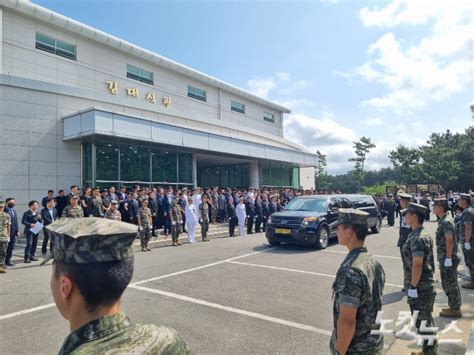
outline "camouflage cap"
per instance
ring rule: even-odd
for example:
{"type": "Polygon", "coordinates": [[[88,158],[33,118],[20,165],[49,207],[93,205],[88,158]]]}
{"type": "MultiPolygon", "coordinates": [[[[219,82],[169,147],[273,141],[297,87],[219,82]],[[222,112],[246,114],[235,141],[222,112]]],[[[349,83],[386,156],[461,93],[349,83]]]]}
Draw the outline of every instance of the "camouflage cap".
{"type": "Polygon", "coordinates": [[[398,196],[403,199],[406,199],[411,200],[412,196],[410,194],[406,193],[398,193],[398,196]]]}
{"type": "Polygon", "coordinates": [[[90,218],[73,218],[60,219],[46,227],[56,242],[51,256],[44,259],[41,265],[45,264],[52,258],[57,261],[74,264],[107,262],[125,259],[133,256],[133,250],[132,243],[136,239],[138,231],[138,227],[132,224],[101,218],[90,217],[90,218]]]}
{"type": "Polygon", "coordinates": [[[366,225],[368,222],[369,213],[362,211],[358,209],[350,208],[341,208],[339,209],[338,210],[338,217],[337,224],[355,224],[366,225]]]}
{"type": "Polygon", "coordinates": [[[461,193],[459,197],[465,200],[466,200],[470,201],[471,199],[471,195],[467,193],[461,193]]]}
{"type": "Polygon", "coordinates": [[[79,199],[79,196],[77,194],[73,193],[70,195],[70,199],[79,199]]]}
{"type": "Polygon", "coordinates": [[[435,205],[439,204],[448,203],[448,200],[447,199],[443,197],[444,198],[437,198],[433,200],[435,205]]]}
{"type": "Polygon", "coordinates": [[[116,205],[120,203],[116,200],[114,199],[110,201],[112,205],[113,204],[116,205]]]}
{"type": "Polygon", "coordinates": [[[0,207],[4,207],[5,206],[5,202],[4,201],[0,201],[0,207]]]}
{"type": "Polygon", "coordinates": [[[400,211],[402,215],[404,215],[409,212],[415,212],[426,213],[427,209],[427,207],[423,205],[411,202],[410,202],[407,208],[400,211]]]}

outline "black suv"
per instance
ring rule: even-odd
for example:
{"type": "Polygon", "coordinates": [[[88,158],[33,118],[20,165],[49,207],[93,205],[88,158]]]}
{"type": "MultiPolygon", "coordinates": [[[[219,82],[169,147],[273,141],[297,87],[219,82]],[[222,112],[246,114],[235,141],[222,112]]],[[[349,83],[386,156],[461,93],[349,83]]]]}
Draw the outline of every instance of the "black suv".
{"type": "Polygon", "coordinates": [[[266,234],[268,242],[272,245],[278,245],[283,242],[306,245],[311,245],[321,249],[326,248],[330,238],[337,237],[335,225],[338,217],[338,209],[361,206],[363,210],[371,214],[369,221],[369,228],[375,233],[379,233],[381,224],[380,211],[371,196],[361,195],[314,195],[295,198],[290,201],[283,211],[274,213],[269,220],[267,225],[266,234]],[[369,197],[373,203],[371,206],[368,201],[369,197]],[[364,206],[360,201],[366,201],[364,206]]]}

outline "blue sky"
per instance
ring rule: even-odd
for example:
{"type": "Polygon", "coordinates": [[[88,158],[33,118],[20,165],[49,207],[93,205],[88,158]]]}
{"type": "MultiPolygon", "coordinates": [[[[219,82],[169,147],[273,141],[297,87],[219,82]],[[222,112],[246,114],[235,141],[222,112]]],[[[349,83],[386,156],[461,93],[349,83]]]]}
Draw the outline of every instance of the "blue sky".
{"type": "Polygon", "coordinates": [[[343,173],[352,167],[347,160],[353,155],[352,142],[362,136],[372,137],[378,147],[368,155],[367,168],[374,169],[390,165],[386,154],[398,144],[417,146],[424,143],[431,132],[462,131],[473,123],[469,107],[473,100],[474,8],[469,1],[412,0],[360,1],[326,0],[296,1],[58,1],[37,0],[36,3],[206,73],[289,107],[293,112],[285,118],[285,137],[314,152],[318,149],[327,155],[329,173],[343,173]]]}

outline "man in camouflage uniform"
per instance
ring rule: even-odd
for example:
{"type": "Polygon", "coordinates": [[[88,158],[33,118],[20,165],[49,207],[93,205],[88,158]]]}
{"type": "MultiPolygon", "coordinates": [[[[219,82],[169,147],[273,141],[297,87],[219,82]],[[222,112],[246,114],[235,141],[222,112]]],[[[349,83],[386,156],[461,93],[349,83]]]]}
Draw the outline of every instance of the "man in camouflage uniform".
{"type": "Polygon", "coordinates": [[[467,289],[474,289],[474,245],[473,232],[474,210],[471,206],[471,198],[470,194],[460,194],[460,198],[458,202],[459,206],[464,209],[461,216],[461,220],[459,228],[459,242],[461,243],[464,256],[465,264],[469,271],[472,280],[460,286],[467,289]]]}
{"type": "MultiPolygon", "coordinates": [[[[404,286],[408,291],[408,303],[413,317],[415,311],[419,311],[415,325],[421,335],[435,336],[436,333],[425,331],[420,331],[421,322],[426,320],[426,328],[434,327],[434,321],[432,315],[436,292],[435,289],[434,274],[435,270],[433,248],[433,241],[427,231],[423,226],[426,215],[426,207],[420,204],[410,202],[409,206],[401,212],[405,219],[412,229],[403,248],[404,264],[404,286]]],[[[423,340],[423,354],[437,354],[437,343],[436,339],[430,346],[428,340],[423,340]]]]}
{"type": "Polygon", "coordinates": [[[397,208],[396,202],[395,202],[393,198],[393,194],[390,193],[386,202],[385,203],[385,209],[387,213],[387,222],[389,226],[393,226],[395,222],[395,215],[397,208]]]}
{"type": "Polygon", "coordinates": [[[382,298],[385,281],[385,274],[381,265],[368,253],[364,243],[368,230],[368,213],[355,209],[339,209],[337,232],[339,244],[347,246],[349,253],[340,266],[333,284],[333,297],[334,301],[333,308],[334,328],[330,343],[331,354],[383,354],[383,334],[372,334],[372,330],[377,330],[376,320],[377,314],[382,309],[382,298]]]}
{"type": "Polygon", "coordinates": [[[217,186],[216,188],[212,188],[210,194],[211,206],[211,219],[213,224],[217,223],[218,211],[218,199],[217,186]]]}
{"type": "Polygon", "coordinates": [[[69,322],[71,331],[60,349],[59,354],[175,354],[190,354],[185,343],[174,330],[163,326],[133,324],[121,309],[121,296],[131,280],[134,266],[133,243],[137,234],[137,227],[131,224],[93,217],[80,219],[61,219],[46,227],[58,242],[53,252],[42,264],[54,257],[53,272],[50,284],[54,300],[59,311],[69,322]]]}
{"type": "Polygon", "coordinates": [[[95,188],[93,191],[92,208],[92,215],[95,217],[102,217],[103,215],[104,207],[102,201],[102,197],[101,197],[99,188],[95,188]]]}
{"type": "MultiPolygon", "coordinates": [[[[400,215],[400,219],[399,238],[397,243],[397,247],[399,247],[402,262],[404,263],[404,261],[402,249],[407,239],[410,232],[411,232],[411,228],[406,222],[404,216],[400,215]]],[[[397,193],[400,198],[400,210],[405,209],[409,206],[408,205],[411,200],[411,195],[407,193],[397,193]]],[[[401,291],[406,292],[405,288],[404,287],[401,291]]]]}
{"type": "Polygon", "coordinates": [[[110,208],[105,212],[105,218],[118,221],[121,221],[121,214],[118,209],[119,203],[117,200],[111,200],[110,208]]]}
{"type": "Polygon", "coordinates": [[[169,215],[171,224],[171,231],[173,246],[180,246],[181,244],[179,241],[179,235],[182,231],[183,217],[184,211],[179,204],[179,200],[176,196],[173,200],[169,215]]]}
{"type": "Polygon", "coordinates": [[[457,253],[458,249],[456,240],[453,221],[448,217],[447,212],[449,210],[448,199],[434,199],[434,211],[438,218],[438,227],[436,233],[436,237],[437,253],[440,271],[441,281],[443,289],[448,298],[448,302],[449,308],[441,311],[439,315],[442,317],[447,317],[460,318],[462,315],[461,308],[461,295],[457,280],[457,269],[460,261],[457,253]]]}
{"type": "Polygon", "coordinates": [[[10,231],[11,219],[9,214],[4,211],[5,205],[4,201],[0,201],[0,273],[7,273],[5,264],[7,247],[10,239],[10,231]]]}
{"type": "Polygon", "coordinates": [[[152,250],[148,246],[149,241],[151,237],[152,219],[152,215],[151,211],[148,207],[148,200],[145,198],[141,198],[140,203],[141,201],[141,206],[138,210],[138,222],[140,234],[141,247],[143,252],[150,251],[152,250]]]}
{"type": "Polygon", "coordinates": [[[83,209],[82,208],[79,204],[79,196],[76,194],[71,194],[70,197],[70,204],[64,208],[63,212],[62,213],[62,217],[73,218],[80,218],[84,217],[83,209]]]}
{"type": "Polygon", "coordinates": [[[202,202],[199,207],[199,222],[201,226],[201,229],[202,241],[206,242],[210,240],[207,238],[207,234],[209,229],[209,210],[208,199],[209,201],[208,195],[204,194],[202,196],[202,202]]]}

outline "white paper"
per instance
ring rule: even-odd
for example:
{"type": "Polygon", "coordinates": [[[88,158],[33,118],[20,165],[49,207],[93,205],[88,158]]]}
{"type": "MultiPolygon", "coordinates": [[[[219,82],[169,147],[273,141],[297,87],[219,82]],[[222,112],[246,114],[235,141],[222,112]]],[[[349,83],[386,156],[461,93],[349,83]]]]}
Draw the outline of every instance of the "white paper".
{"type": "Polygon", "coordinates": [[[30,229],[30,232],[34,234],[37,234],[43,229],[44,225],[40,222],[36,222],[35,226],[30,229]]]}

